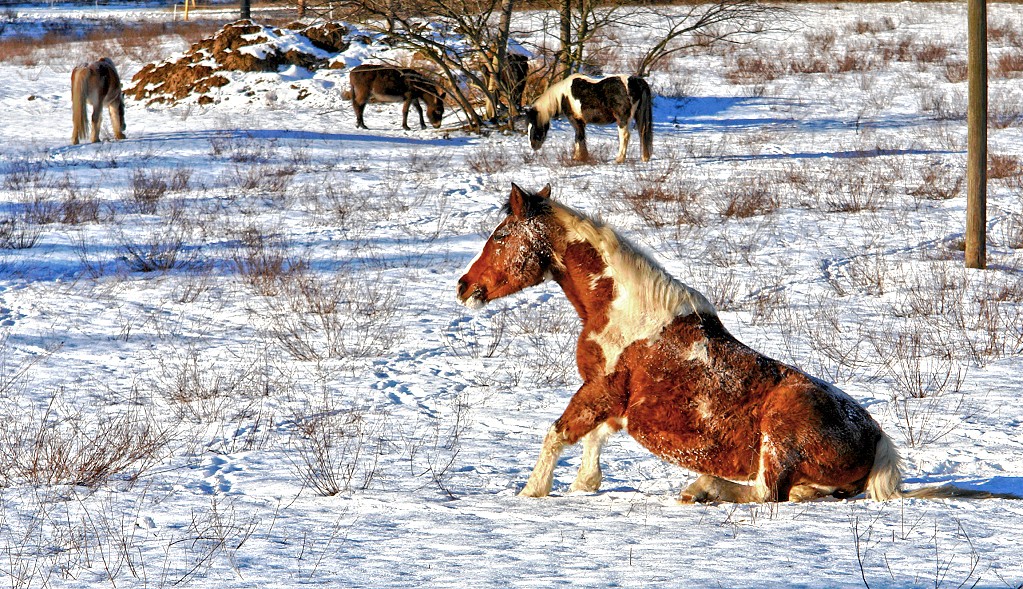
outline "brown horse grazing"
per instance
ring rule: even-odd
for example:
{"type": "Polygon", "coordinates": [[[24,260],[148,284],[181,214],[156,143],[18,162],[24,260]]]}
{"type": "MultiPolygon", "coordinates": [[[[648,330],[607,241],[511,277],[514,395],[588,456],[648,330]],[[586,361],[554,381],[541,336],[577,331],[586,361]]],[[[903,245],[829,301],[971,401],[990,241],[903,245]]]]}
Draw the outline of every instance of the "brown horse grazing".
{"type": "Polygon", "coordinates": [[[759,353],[736,340],[721,323],[712,304],[701,294],[675,279],[609,228],[550,199],[550,185],[534,195],[513,184],[505,209],[506,215],[457,285],[458,299],[472,309],[550,278],[559,284],[579,314],[583,324],[577,347],[577,366],[584,382],[545,437],[539,459],[520,495],[538,497],[550,493],[555,464],[564,447],[583,441],[583,457],[572,491],[596,491],[602,478],[598,455],[608,435],[625,428],[638,442],[663,459],[702,475],[681,493],[680,501],[764,502],[853,496],[865,491],[876,501],[899,497],[986,497],[992,494],[943,486],[902,493],[899,455],[892,442],[866,410],[839,389],[759,353]]]}
{"type": "Polygon", "coordinates": [[[419,101],[425,102],[427,106],[427,114],[434,128],[440,128],[444,110],[444,92],[414,69],[379,65],[364,64],[354,68],[348,73],[352,90],[352,103],[355,111],[357,128],[367,129],[363,117],[365,107],[371,98],[381,102],[403,102],[403,129],[410,130],[407,122],[409,106],[414,106],[419,115],[421,130],[426,128],[423,111],[419,101]]]}
{"type": "Polygon", "coordinates": [[[108,108],[115,139],[125,139],[124,130],[126,126],[124,115],[124,104],[120,78],[112,61],[105,57],[92,63],[79,65],[73,69],[71,77],[72,93],[72,111],[73,121],[72,144],[78,144],[80,140],[85,138],[89,128],[86,110],[88,104],[92,106],[91,125],[91,142],[98,142],[103,106],[108,108]]]}

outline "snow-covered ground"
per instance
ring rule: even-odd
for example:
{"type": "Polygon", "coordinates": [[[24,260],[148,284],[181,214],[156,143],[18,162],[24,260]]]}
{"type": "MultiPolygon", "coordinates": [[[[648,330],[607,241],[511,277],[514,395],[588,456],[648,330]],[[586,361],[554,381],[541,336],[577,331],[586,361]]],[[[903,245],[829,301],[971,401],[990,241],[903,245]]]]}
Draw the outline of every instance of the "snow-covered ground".
{"type": "MultiPolygon", "coordinates": [[[[725,325],[744,342],[838,385],[862,402],[900,445],[908,487],[951,482],[969,488],[1023,494],[1023,130],[1020,78],[991,76],[992,111],[1008,122],[990,130],[993,172],[988,195],[988,271],[964,270],[961,248],[965,215],[965,4],[792,5],[783,29],[746,45],[690,52],[650,75],[656,96],[654,160],[615,165],[616,132],[591,126],[588,139],[597,164],[569,165],[570,128],[559,121],[539,154],[518,134],[461,134],[458,112],[448,112],[442,130],[401,132],[399,105],[370,105],[366,131],[355,130],[343,71],[264,73],[234,80],[211,105],[151,106],[128,101],[126,141],[70,146],[70,67],[99,51],[111,51],[126,81],[145,64],[117,47],[86,40],[0,64],[0,342],[0,584],[7,586],[376,587],[746,587],[1021,587],[1023,502],[1006,500],[842,501],[771,505],[678,505],[674,497],[695,475],[657,460],[624,434],[610,439],[600,493],[569,495],[579,450],[565,453],[549,499],[518,498],[543,436],[579,383],[573,365],[577,319],[556,286],[544,285],[472,314],[454,300],[454,283],[496,222],[512,181],[534,190],[550,182],[558,199],[601,217],[718,305],[725,325]]],[[[1023,52],[1023,6],[991,4],[991,62],[1023,52]]],[[[610,71],[625,68],[653,28],[615,31],[594,48],[610,71]]],[[[188,47],[170,36],[161,42],[159,60],[188,47]]]]}

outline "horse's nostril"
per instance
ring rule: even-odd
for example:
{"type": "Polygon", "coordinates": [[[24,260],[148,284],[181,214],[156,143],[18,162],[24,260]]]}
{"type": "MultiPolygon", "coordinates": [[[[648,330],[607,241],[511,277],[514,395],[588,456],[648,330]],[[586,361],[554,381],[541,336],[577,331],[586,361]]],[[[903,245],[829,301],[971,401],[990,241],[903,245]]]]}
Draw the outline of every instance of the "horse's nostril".
{"type": "Polygon", "coordinates": [[[463,296],[468,287],[468,283],[463,279],[459,279],[457,286],[457,292],[459,297],[463,296]]]}

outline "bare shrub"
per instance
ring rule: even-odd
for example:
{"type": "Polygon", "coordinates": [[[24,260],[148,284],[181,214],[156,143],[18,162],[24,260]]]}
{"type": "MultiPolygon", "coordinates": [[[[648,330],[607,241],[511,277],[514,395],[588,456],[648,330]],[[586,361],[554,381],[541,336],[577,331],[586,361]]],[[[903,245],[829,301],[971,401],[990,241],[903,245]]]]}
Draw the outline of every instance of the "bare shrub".
{"type": "Polygon", "coordinates": [[[701,204],[701,187],[694,185],[687,179],[674,174],[670,171],[660,173],[639,175],[634,186],[623,189],[622,195],[625,201],[646,223],[654,227],[685,225],[705,226],[705,212],[701,204]]]}
{"type": "Polygon", "coordinates": [[[156,214],[159,203],[169,189],[168,183],[163,178],[161,173],[157,171],[147,172],[141,169],[136,169],[133,173],[131,179],[131,196],[135,211],[141,214],[156,214]]]}
{"type": "Polygon", "coordinates": [[[495,145],[490,142],[481,142],[476,150],[466,156],[466,163],[471,170],[477,173],[490,175],[501,172],[509,168],[512,162],[508,156],[508,150],[506,146],[501,146],[495,145]]]}
{"type": "Polygon", "coordinates": [[[171,437],[171,430],[165,426],[158,426],[156,420],[138,403],[129,403],[122,411],[106,414],[85,412],[64,400],[64,390],[52,395],[45,409],[32,411],[20,404],[4,408],[4,418],[0,420],[0,486],[7,487],[15,484],[96,486],[116,476],[128,481],[134,481],[163,458],[164,449],[171,437]]]}
{"type": "Polygon", "coordinates": [[[762,84],[775,79],[784,73],[781,66],[777,60],[757,55],[739,55],[730,69],[725,74],[725,79],[734,84],[762,84]]]}
{"type": "Polygon", "coordinates": [[[26,158],[15,158],[7,164],[7,169],[4,174],[3,187],[8,190],[19,192],[29,187],[46,185],[46,168],[43,160],[26,158]]]}
{"type": "Polygon", "coordinates": [[[1001,53],[998,57],[995,63],[995,67],[991,68],[993,76],[999,78],[1013,78],[1018,77],[1023,70],[1023,51],[1017,50],[1001,53]]]}
{"type": "Polygon", "coordinates": [[[304,267],[305,261],[291,259],[287,252],[287,244],[278,236],[266,234],[260,229],[253,226],[242,231],[232,258],[234,269],[257,294],[264,296],[273,296],[279,294],[288,275],[304,267]]]}
{"type": "Polygon", "coordinates": [[[948,44],[936,41],[928,41],[915,47],[914,57],[917,62],[926,63],[933,63],[944,62],[948,56],[950,48],[948,44]]]}
{"type": "Polygon", "coordinates": [[[965,394],[962,388],[966,378],[967,368],[956,361],[947,343],[916,324],[907,323],[902,329],[890,326],[884,331],[874,332],[870,340],[885,363],[884,367],[892,384],[891,407],[898,426],[909,446],[918,447],[938,441],[959,426],[959,413],[965,408],[965,394]]]}
{"type": "Polygon", "coordinates": [[[394,320],[401,310],[401,292],[397,286],[373,276],[353,276],[343,270],[336,270],[332,276],[320,277],[304,266],[287,275],[278,295],[266,299],[267,310],[264,318],[270,334],[297,360],[314,360],[328,358],[361,358],[386,353],[401,341],[404,335],[401,323],[394,320]]]}
{"type": "Polygon", "coordinates": [[[838,37],[837,31],[831,28],[827,28],[816,31],[804,32],[804,38],[806,42],[808,50],[812,53],[821,55],[829,53],[833,48],[838,37]]]}
{"type": "Polygon", "coordinates": [[[991,91],[989,102],[988,113],[988,124],[994,129],[1003,129],[1020,125],[1023,120],[1023,94],[1010,90],[991,91]]]}
{"type": "Polygon", "coordinates": [[[179,215],[172,215],[154,223],[145,225],[130,234],[123,228],[118,229],[118,243],[117,250],[123,261],[131,271],[140,272],[166,271],[193,264],[198,256],[198,249],[188,249],[187,244],[194,229],[190,222],[179,215]]]}
{"type": "Polygon", "coordinates": [[[725,207],[719,212],[723,218],[747,218],[760,215],[766,215],[772,213],[780,207],[780,201],[773,191],[770,183],[760,178],[747,178],[737,185],[731,185],[724,190],[725,207]]]}
{"type": "Polygon", "coordinates": [[[292,453],[287,454],[294,470],[304,484],[320,495],[331,496],[344,492],[367,489],[378,474],[378,464],[387,447],[387,439],[385,435],[386,415],[342,405],[325,391],[321,401],[297,411],[291,416],[296,430],[289,443],[292,453]]]}
{"type": "Polygon", "coordinates": [[[950,60],[945,62],[944,67],[944,76],[947,81],[953,83],[959,83],[967,81],[968,73],[967,62],[958,60],[950,60]]]}
{"type": "Polygon", "coordinates": [[[963,174],[952,171],[941,165],[932,165],[924,169],[920,185],[910,190],[909,194],[918,198],[929,200],[948,200],[962,195],[963,187],[965,180],[963,174]]]}
{"type": "Polygon", "coordinates": [[[450,323],[449,330],[444,333],[446,348],[457,357],[484,358],[490,358],[508,348],[508,344],[505,340],[508,314],[505,307],[499,309],[457,318],[450,323]]]}
{"type": "Polygon", "coordinates": [[[852,32],[862,35],[867,34],[874,34],[893,31],[898,27],[895,21],[890,16],[885,16],[873,21],[868,21],[861,18],[856,20],[853,24],[848,27],[852,32]]]}
{"type": "Polygon", "coordinates": [[[1019,177],[1023,171],[1023,167],[1017,157],[1009,155],[990,154],[988,158],[988,165],[987,172],[988,178],[993,180],[1002,179],[1009,179],[1019,177]]]}
{"type": "Polygon", "coordinates": [[[1014,249],[1023,249],[1023,214],[1015,213],[1009,213],[1002,222],[996,225],[996,230],[999,237],[999,242],[1006,247],[1014,249]]]}
{"type": "Polygon", "coordinates": [[[937,120],[964,120],[966,115],[965,99],[961,92],[953,91],[951,97],[948,92],[929,89],[924,89],[919,96],[920,109],[937,120]]]}
{"type": "Polygon", "coordinates": [[[14,216],[6,218],[0,218],[0,249],[27,249],[35,246],[39,239],[42,232],[38,226],[28,224],[14,216]]]}
{"type": "Polygon", "coordinates": [[[278,166],[268,165],[235,165],[228,174],[228,180],[234,183],[243,190],[268,194],[279,197],[284,196],[297,170],[293,165],[287,164],[278,166]]]}
{"type": "Polygon", "coordinates": [[[888,290],[891,274],[891,269],[887,257],[881,253],[871,253],[853,258],[846,267],[846,271],[851,284],[856,287],[870,294],[878,296],[885,294],[888,290]]]}
{"type": "Polygon", "coordinates": [[[514,335],[524,338],[529,346],[530,368],[534,381],[543,386],[560,386],[568,383],[575,373],[575,342],[580,328],[576,314],[569,305],[557,300],[548,300],[541,303],[519,307],[511,310],[511,325],[515,327],[514,335]]]}
{"type": "Polygon", "coordinates": [[[426,477],[450,498],[454,498],[448,479],[461,450],[461,441],[465,432],[470,427],[470,416],[469,405],[464,395],[460,394],[454,397],[452,401],[453,406],[449,416],[440,418],[431,417],[425,426],[419,422],[409,431],[401,427],[401,437],[403,441],[411,472],[415,477],[426,477]]]}

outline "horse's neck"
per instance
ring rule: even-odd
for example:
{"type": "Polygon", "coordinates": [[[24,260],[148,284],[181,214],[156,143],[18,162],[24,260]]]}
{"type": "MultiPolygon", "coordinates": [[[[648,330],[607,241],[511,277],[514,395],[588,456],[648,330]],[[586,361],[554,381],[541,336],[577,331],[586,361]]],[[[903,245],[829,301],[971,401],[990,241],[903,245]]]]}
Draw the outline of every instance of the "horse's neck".
{"type": "Polygon", "coordinates": [[[627,343],[655,337],[678,317],[693,314],[700,316],[716,317],[716,311],[703,295],[675,280],[657,265],[635,251],[607,229],[584,220],[567,229],[565,242],[559,250],[561,268],[555,278],[582,318],[584,336],[602,343],[609,369],[627,343]]]}

